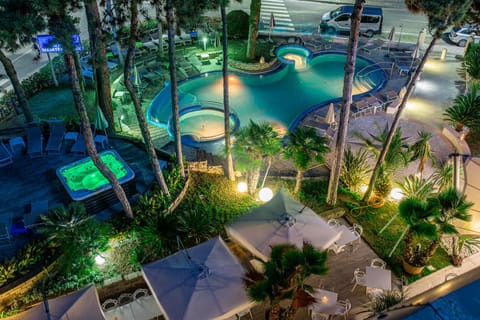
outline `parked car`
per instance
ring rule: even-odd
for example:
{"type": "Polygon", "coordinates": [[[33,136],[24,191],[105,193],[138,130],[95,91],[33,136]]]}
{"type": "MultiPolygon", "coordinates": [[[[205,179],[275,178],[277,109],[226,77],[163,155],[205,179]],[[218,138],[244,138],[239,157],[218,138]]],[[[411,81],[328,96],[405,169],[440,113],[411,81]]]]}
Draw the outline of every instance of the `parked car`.
{"type": "MultiPolygon", "coordinates": [[[[342,32],[350,32],[351,22],[351,17],[354,7],[350,5],[346,5],[338,8],[323,15],[320,24],[320,28],[330,34],[342,32]]],[[[383,10],[379,7],[364,6],[360,26],[360,33],[368,37],[371,37],[376,34],[381,34],[383,22],[383,10]]]]}
{"type": "Polygon", "coordinates": [[[469,38],[472,34],[473,32],[474,36],[474,43],[480,43],[480,26],[472,25],[464,25],[466,26],[458,27],[454,27],[450,33],[449,36],[450,41],[451,41],[461,47],[465,47],[469,38]]]}

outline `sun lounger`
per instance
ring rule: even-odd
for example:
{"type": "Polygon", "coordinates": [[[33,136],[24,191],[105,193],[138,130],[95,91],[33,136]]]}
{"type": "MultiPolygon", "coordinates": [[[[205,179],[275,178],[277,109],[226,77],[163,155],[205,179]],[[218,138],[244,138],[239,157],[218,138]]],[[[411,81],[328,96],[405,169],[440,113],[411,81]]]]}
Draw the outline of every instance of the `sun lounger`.
{"type": "Polygon", "coordinates": [[[26,128],[27,136],[27,154],[28,154],[30,158],[40,157],[43,156],[42,134],[39,125],[36,123],[31,123],[33,124],[29,124],[26,128]]]}
{"type": "Polygon", "coordinates": [[[47,154],[51,153],[55,153],[59,154],[63,143],[63,139],[65,134],[65,122],[62,120],[51,120],[53,121],[49,121],[50,130],[50,134],[45,151],[47,152],[47,154]]]}
{"type": "Polygon", "coordinates": [[[13,163],[12,155],[3,142],[0,141],[0,167],[3,167],[13,163]]]}
{"type": "MultiPolygon", "coordinates": [[[[86,154],[86,146],[83,134],[81,131],[78,137],[78,138],[74,144],[71,149],[71,152],[74,153],[86,154]]],[[[95,131],[95,127],[92,123],[91,125],[92,135],[94,135],[95,131]]],[[[81,129],[81,124],[80,127],[81,129]]]]}
{"type": "Polygon", "coordinates": [[[379,50],[383,47],[384,43],[384,41],[380,39],[375,39],[377,40],[367,42],[364,46],[359,47],[359,51],[360,50],[370,55],[373,51],[378,50],[379,50]]]}

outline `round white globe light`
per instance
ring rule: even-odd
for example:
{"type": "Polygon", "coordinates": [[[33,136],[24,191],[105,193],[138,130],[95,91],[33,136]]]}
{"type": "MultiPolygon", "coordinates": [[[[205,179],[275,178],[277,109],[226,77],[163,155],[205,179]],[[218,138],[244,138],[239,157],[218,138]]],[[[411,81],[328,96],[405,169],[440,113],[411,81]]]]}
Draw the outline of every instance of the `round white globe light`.
{"type": "Polygon", "coordinates": [[[273,197],[273,192],[270,188],[264,187],[266,188],[262,188],[259,192],[259,199],[264,202],[266,202],[272,199],[273,197]]]}
{"type": "Polygon", "coordinates": [[[237,190],[242,193],[246,192],[248,190],[248,186],[247,183],[243,182],[239,182],[237,185],[237,190]]]}
{"type": "Polygon", "coordinates": [[[390,197],[394,199],[395,200],[400,200],[405,196],[400,188],[393,188],[390,193],[390,197]]]}
{"type": "Polygon", "coordinates": [[[98,265],[103,265],[105,262],[105,258],[99,255],[98,254],[95,258],[95,263],[98,265]]]}

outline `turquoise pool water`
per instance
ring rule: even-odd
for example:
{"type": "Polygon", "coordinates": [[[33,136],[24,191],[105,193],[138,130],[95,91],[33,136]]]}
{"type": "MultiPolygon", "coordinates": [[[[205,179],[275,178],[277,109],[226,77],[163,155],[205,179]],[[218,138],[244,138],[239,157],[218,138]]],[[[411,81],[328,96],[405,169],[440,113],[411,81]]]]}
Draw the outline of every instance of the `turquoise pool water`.
{"type": "MultiPolygon", "coordinates": [[[[257,122],[262,121],[272,122],[280,130],[287,130],[300,119],[309,110],[326,104],[341,97],[343,88],[344,66],[346,58],[344,53],[326,53],[311,57],[307,62],[307,67],[297,70],[292,63],[267,74],[251,75],[240,73],[233,73],[229,79],[230,105],[232,110],[238,118],[241,126],[248,123],[250,119],[257,122]]],[[[222,72],[215,72],[203,74],[195,78],[184,81],[179,84],[179,93],[180,109],[195,105],[202,105],[207,106],[211,103],[219,104],[223,101],[222,72]]],[[[163,127],[168,127],[168,123],[171,117],[171,106],[170,87],[166,86],[155,98],[147,110],[147,119],[152,124],[163,127]]],[[[363,94],[377,89],[383,85],[386,79],[386,74],[379,67],[361,77],[355,76],[353,95],[363,94]]],[[[357,72],[372,64],[372,62],[362,58],[357,58],[357,72]]]]}

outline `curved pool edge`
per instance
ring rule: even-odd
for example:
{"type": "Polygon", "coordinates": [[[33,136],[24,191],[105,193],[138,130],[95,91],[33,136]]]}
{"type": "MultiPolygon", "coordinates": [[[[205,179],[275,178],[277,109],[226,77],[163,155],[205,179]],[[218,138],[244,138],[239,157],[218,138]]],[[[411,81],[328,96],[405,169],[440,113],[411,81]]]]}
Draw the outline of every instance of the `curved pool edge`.
{"type": "MultiPolygon", "coordinates": [[[[288,126],[288,131],[291,132],[312,112],[327,106],[331,103],[336,103],[342,100],[343,96],[337,98],[331,99],[309,107],[300,113],[288,126]]],[[[168,129],[168,122],[163,124],[153,120],[151,120],[150,114],[151,106],[156,102],[158,97],[164,97],[166,94],[171,100],[171,91],[170,82],[167,81],[164,88],[160,91],[150,103],[147,108],[147,122],[152,125],[169,130],[168,129]]],[[[292,65],[283,62],[276,67],[265,72],[259,73],[250,73],[239,70],[229,71],[229,74],[250,77],[258,77],[279,72],[284,69],[292,65]]],[[[370,95],[371,94],[379,91],[384,87],[388,80],[388,76],[385,70],[379,66],[379,70],[381,70],[382,77],[379,84],[372,89],[366,92],[352,96],[352,100],[370,95]]],[[[345,51],[333,49],[329,49],[317,52],[313,52],[307,48],[312,53],[311,60],[321,55],[330,54],[335,54],[348,55],[345,51]]],[[[208,76],[210,74],[223,74],[222,70],[201,73],[178,82],[179,85],[186,81],[208,76]]],[[[363,55],[357,55],[357,59],[359,58],[364,60],[373,65],[377,64],[377,62],[363,55]]],[[[287,46],[306,48],[300,45],[291,44],[287,46]]],[[[173,136],[169,133],[170,139],[173,136]]],[[[169,118],[171,118],[171,113],[169,118]]]]}
{"type": "MultiPolygon", "coordinates": [[[[327,106],[331,103],[336,103],[341,101],[344,97],[339,97],[324,101],[321,103],[312,106],[308,108],[302,112],[292,121],[288,127],[288,131],[290,132],[294,131],[297,126],[310,114],[315,111],[317,111],[327,106]]],[[[352,100],[370,95],[379,91],[385,86],[388,80],[388,75],[383,68],[379,67],[382,72],[383,77],[382,78],[379,85],[374,88],[373,89],[363,93],[355,95],[352,95],[352,100]]],[[[340,54],[346,54],[345,52],[337,50],[327,50],[314,53],[312,59],[320,55],[329,53],[340,54]]],[[[378,63],[370,58],[361,55],[357,55],[357,58],[362,58],[373,65],[378,63]]]]}

